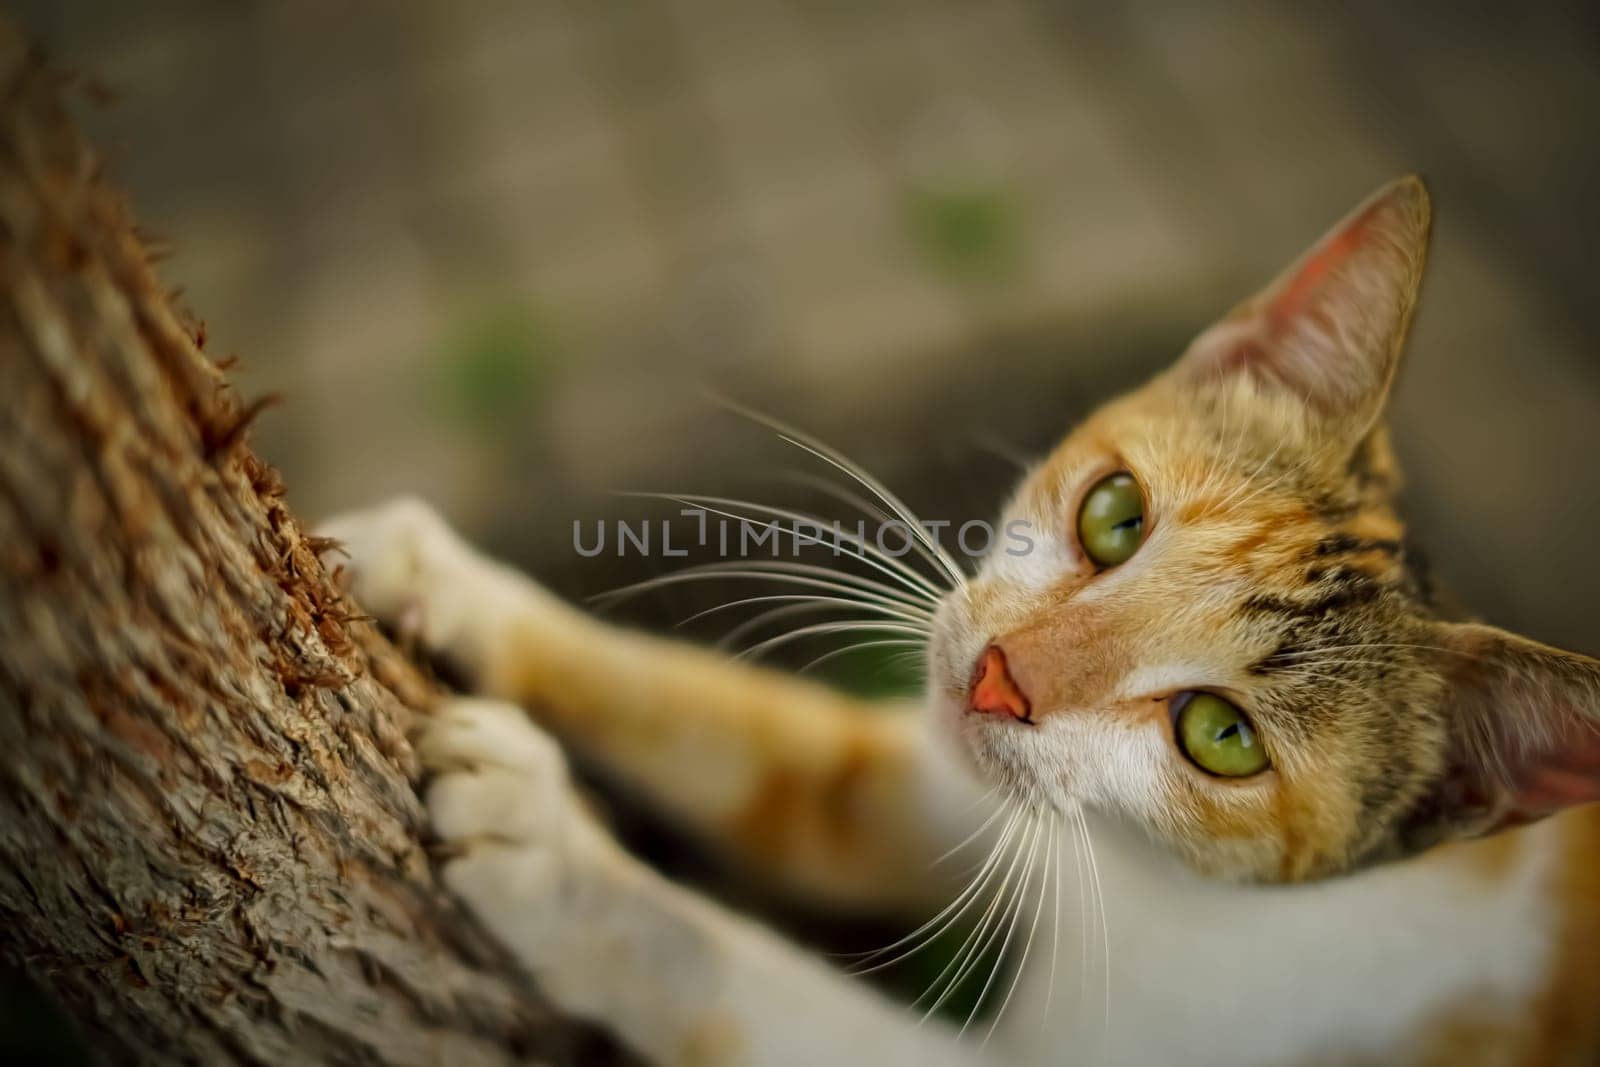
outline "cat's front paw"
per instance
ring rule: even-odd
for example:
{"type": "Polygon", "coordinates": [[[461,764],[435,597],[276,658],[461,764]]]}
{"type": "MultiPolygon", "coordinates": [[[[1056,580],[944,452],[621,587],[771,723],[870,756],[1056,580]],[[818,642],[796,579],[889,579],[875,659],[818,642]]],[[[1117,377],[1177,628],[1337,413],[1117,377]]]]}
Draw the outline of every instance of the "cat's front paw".
{"type": "Polygon", "coordinates": [[[444,854],[443,879],[500,941],[513,948],[529,967],[540,968],[552,939],[563,933],[565,903],[593,865],[595,828],[572,793],[564,758],[558,747],[513,704],[460,697],[446,702],[432,717],[417,747],[424,765],[437,776],[425,793],[429,817],[444,854]]]}
{"type": "Polygon", "coordinates": [[[325,554],[330,564],[338,564],[349,589],[358,606],[390,626],[404,643],[419,642],[432,652],[445,654],[471,676],[486,665],[494,649],[502,606],[513,579],[473,551],[434,510],[415,498],[402,497],[371,509],[343,514],[320,525],[317,532],[339,543],[325,554]]]}
{"type": "Polygon", "coordinates": [[[352,594],[365,609],[387,622],[398,625],[406,616],[437,600],[455,574],[464,569],[469,551],[434,510],[414,497],[400,497],[373,508],[341,514],[319,525],[317,534],[335,540],[347,559],[342,571],[352,594]]]}
{"type": "Polygon", "coordinates": [[[610,1027],[654,1062],[706,1064],[752,1062],[738,1050],[726,1011],[718,1009],[723,924],[710,922],[710,908],[686,906],[682,894],[625,855],[573,793],[562,752],[516,705],[464,697],[446,702],[431,718],[417,748],[426,767],[436,775],[425,796],[429,815],[443,855],[442,878],[493,938],[510,951],[560,1009],[610,1027]]]}

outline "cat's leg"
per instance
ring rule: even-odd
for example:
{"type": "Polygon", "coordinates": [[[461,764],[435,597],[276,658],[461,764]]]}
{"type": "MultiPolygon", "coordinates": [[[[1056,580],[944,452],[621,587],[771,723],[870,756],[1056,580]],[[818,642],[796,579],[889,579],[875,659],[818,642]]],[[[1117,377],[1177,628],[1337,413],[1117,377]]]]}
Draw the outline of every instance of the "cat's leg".
{"type": "Polygon", "coordinates": [[[331,522],[324,531],[342,540],[350,553],[356,596],[364,608],[406,629],[465,671],[475,691],[521,703],[560,738],[644,792],[662,812],[783,883],[842,903],[918,907],[948,898],[952,864],[930,871],[930,862],[982,820],[977,790],[933,745],[910,708],[870,707],[817,684],[729,660],[712,652],[608,626],[566,605],[525,577],[474,552],[431,511],[415,501],[400,501],[331,522]]]}
{"type": "Polygon", "coordinates": [[[467,698],[447,702],[431,720],[418,746],[424,763],[437,774],[427,793],[429,813],[447,856],[443,878],[564,1010],[605,1024],[649,1060],[666,1065],[871,1063],[912,1067],[971,1063],[975,1054],[941,1026],[917,1027],[916,1017],[778,940],[773,935],[664,880],[622,851],[581,806],[569,786],[562,755],[518,707],[497,701],[467,698]]]}

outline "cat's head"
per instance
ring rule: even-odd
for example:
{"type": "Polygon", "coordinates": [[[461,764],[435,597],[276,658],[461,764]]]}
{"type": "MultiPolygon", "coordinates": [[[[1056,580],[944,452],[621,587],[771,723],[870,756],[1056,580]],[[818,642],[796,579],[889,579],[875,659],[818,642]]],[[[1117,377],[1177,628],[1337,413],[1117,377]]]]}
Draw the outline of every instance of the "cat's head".
{"type": "Polygon", "coordinates": [[[983,773],[1032,804],[1078,801],[1136,825],[1203,872],[1238,879],[1285,882],[1328,876],[1455,838],[1480,835],[1600,797],[1600,663],[1490,628],[1441,620],[1394,504],[1399,479],[1381,420],[1424,269],[1430,206],[1423,184],[1409,177],[1380,190],[1262,292],[1202,334],[1167,373],[1095,413],[1025,478],[1001,518],[1018,536],[999,539],[975,578],[941,605],[930,655],[930,701],[983,773]]]}

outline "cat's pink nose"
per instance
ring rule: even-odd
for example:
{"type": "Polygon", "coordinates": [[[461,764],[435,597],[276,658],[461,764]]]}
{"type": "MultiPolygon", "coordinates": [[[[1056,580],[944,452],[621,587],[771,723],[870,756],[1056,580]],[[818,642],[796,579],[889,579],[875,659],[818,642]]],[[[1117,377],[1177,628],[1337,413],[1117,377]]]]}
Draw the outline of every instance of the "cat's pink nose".
{"type": "Polygon", "coordinates": [[[998,645],[991,644],[979,656],[970,689],[968,707],[969,711],[977,713],[1008,716],[1017,720],[1028,721],[1031,708],[1028,698],[1017,685],[1008,670],[1004,653],[998,645]]]}

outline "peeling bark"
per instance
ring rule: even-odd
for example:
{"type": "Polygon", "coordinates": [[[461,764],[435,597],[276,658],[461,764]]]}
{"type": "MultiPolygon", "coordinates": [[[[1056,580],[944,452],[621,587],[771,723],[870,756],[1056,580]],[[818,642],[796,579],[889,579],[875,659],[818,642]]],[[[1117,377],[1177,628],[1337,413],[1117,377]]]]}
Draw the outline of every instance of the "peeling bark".
{"type": "Polygon", "coordinates": [[[285,505],[277,475],[243,441],[253,413],[201,351],[204,332],[173,309],[118,198],[54,98],[61,82],[0,25],[0,558],[0,952],[59,998],[101,1052],[119,1062],[460,1063],[611,1058],[600,1038],[559,1017],[437,887],[425,851],[408,726],[433,687],[342,600],[310,539],[285,505]]]}

